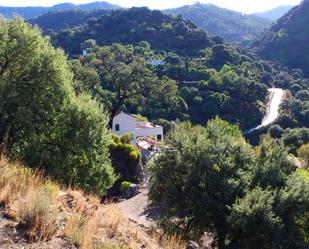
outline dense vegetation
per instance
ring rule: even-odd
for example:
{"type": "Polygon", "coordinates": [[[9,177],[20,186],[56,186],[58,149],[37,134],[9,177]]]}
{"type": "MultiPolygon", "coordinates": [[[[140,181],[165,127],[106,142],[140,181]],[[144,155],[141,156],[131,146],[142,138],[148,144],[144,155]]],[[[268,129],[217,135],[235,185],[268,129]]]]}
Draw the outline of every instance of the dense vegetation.
{"type": "Polygon", "coordinates": [[[152,47],[156,49],[184,51],[192,53],[196,52],[215,43],[208,34],[197,28],[192,22],[184,20],[182,17],[173,18],[172,16],[165,15],[157,10],[152,11],[147,8],[133,8],[125,10],[117,10],[113,11],[109,14],[104,15],[98,18],[93,18],[83,25],[74,29],[60,31],[53,39],[55,45],[63,48],[71,55],[81,54],[80,44],[86,40],[91,39],[95,39],[98,45],[109,45],[113,43],[131,44],[136,45],[141,41],[145,40],[149,42],[152,47]]]}
{"type": "Polygon", "coordinates": [[[200,51],[200,55],[189,58],[180,56],[174,53],[158,52],[152,50],[147,42],[143,41],[136,46],[115,44],[103,47],[97,46],[94,40],[89,40],[82,44],[89,54],[79,57],[79,61],[73,59],[72,64],[76,79],[76,89],[85,89],[91,92],[103,104],[110,110],[111,117],[120,110],[143,115],[152,120],[188,120],[200,124],[206,124],[207,120],[219,115],[233,123],[239,123],[244,129],[249,128],[258,123],[261,118],[267,94],[267,83],[261,83],[264,72],[262,68],[248,57],[242,55],[235,48],[224,45],[218,45],[208,50],[200,51]],[[161,65],[152,65],[151,62],[157,60],[161,61],[161,65]]]}
{"type": "Polygon", "coordinates": [[[174,9],[165,10],[162,12],[175,15],[181,15],[185,18],[190,20],[197,25],[197,26],[214,35],[222,36],[226,41],[236,43],[242,45],[247,45],[251,42],[267,28],[269,28],[271,24],[270,20],[255,16],[249,15],[245,15],[241,13],[226,9],[218,7],[214,5],[210,4],[205,4],[197,3],[192,5],[188,5],[174,9]]]}
{"type": "Polygon", "coordinates": [[[270,249],[279,248],[287,249],[294,248],[308,248],[308,234],[309,186],[303,177],[295,172],[282,145],[269,138],[264,138],[259,147],[253,148],[245,142],[239,129],[219,119],[208,122],[207,128],[197,127],[192,127],[188,124],[180,125],[168,138],[161,154],[156,158],[152,168],[152,175],[150,183],[150,197],[154,205],[160,205],[164,207],[161,214],[162,224],[165,229],[173,232],[177,231],[185,236],[199,238],[205,231],[215,233],[218,239],[217,244],[218,248],[270,249]]]}
{"type": "Polygon", "coordinates": [[[111,4],[107,2],[101,1],[97,1],[99,2],[95,2],[86,4],[76,5],[69,3],[64,3],[55,5],[51,7],[8,7],[0,6],[0,14],[7,18],[11,18],[15,15],[17,15],[21,16],[26,19],[30,19],[35,18],[39,16],[48,12],[55,11],[59,11],[77,9],[87,10],[104,9],[115,9],[119,8],[119,6],[111,4]]]}
{"type": "Polygon", "coordinates": [[[220,37],[212,37],[188,21],[184,21],[181,17],[174,17],[165,15],[158,11],[152,11],[146,8],[134,8],[126,10],[118,10],[90,20],[84,25],[70,29],[62,30],[57,33],[51,33],[52,39],[57,46],[62,46],[73,58],[78,58],[82,51],[87,51],[87,55],[82,56],[73,62],[73,69],[77,78],[77,82],[81,82],[82,88],[89,90],[109,109],[112,117],[119,109],[129,112],[142,114],[153,120],[163,119],[174,120],[190,120],[194,123],[204,124],[210,119],[218,115],[234,123],[239,123],[243,129],[251,128],[261,119],[267,97],[266,88],[278,83],[281,67],[268,62],[262,61],[238,48],[225,44],[220,37]],[[126,46],[112,43],[116,41],[123,44],[131,44],[126,46]],[[130,73],[133,73],[128,83],[126,79],[130,73]],[[93,79],[90,83],[87,77],[93,79]]]}
{"type": "Polygon", "coordinates": [[[1,55],[0,72],[0,144],[11,159],[19,158],[25,161],[29,166],[41,168],[48,174],[60,180],[64,183],[81,186],[90,191],[101,193],[114,182],[115,178],[110,162],[108,151],[111,137],[110,131],[107,129],[108,119],[106,114],[96,101],[92,100],[89,95],[82,93],[76,96],[73,87],[73,76],[65,57],[61,51],[54,49],[46,39],[42,37],[39,30],[32,28],[19,19],[11,21],[0,19],[0,51],[1,55]]]}
{"type": "Polygon", "coordinates": [[[294,8],[284,16],[278,20],[276,24],[272,26],[270,30],[266,31],[261,40],[257,41],[254,47],[258,54],[268,59],[276,60],[292,69],[295,68],[301,68],[304,72],[305,76],[309,76],[309,59],[308,55],[309,47],[309,30],[308,26],[309,16],[309,0],[304,0],[300,5],[294,8]]]}

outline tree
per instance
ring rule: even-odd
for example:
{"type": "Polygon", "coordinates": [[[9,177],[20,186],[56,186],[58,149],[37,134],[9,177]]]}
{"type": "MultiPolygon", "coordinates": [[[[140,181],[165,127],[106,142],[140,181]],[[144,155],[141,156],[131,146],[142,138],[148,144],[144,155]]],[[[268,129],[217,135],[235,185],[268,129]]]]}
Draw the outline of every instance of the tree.
{"type": "MultiPolygon", "coordinates": [[[[113,93],[112,106],[110,110],[110,127],[112,127],[112,122],[113,118],[116,114],[126,102],[128,100],[133,97],[136,98],[141,95],[149,96],[149,95],[155,86],[156,78],[154,74],[147,68],[145,61],[142,57],[133,55],[131,51],[132,47],[125,47],[115,43],[112,47],[102,47],[97,53],[98,58],[101,60],[98,68],[101,74],[102,84],[102,88],[106,89],[113,93]]],[[[101,91],[96,91],[96,93],[100,95],[101,91]]]]}
{"type": "Polygon", "coordinates": [[[307,166],[309,163],[309,143],[302,145],[297,151],[297,155],[306,162],[307,166]]]}
{"type": "Polygon", "coordinates": [[[277,125],[273,125],[269,128],[268,133],[272,136],[270,137],[276,138],[280,138],[282,135],[284,131],[281,127],[282,126],[277,125]]]}
{"type": "MultiPolygon", "coordinates": [[[[126,46],[118,44],[113,44],[112,46],[98,47],[82,59],[83,63],[83,69],[79,67],[78,63],[74,62],[75,68],[79,75],[83,75],[78,82],[83,82],[84,88],[88,88],[105,106],[109,108],[110,118],[110,127],[112,127],[112,122],[113,118],[118,111],[122,109],[126,111],[145,115],[152,119],[165,118],[174,119],[183,117],[186,109],[178,95],[178,89],[175,81],[165,77],[159,79],[146,63],[146,59],[148,55],[142,55],[139,48],[130,45],[126,46]],[[92,84],[94,81],[89,82],[88,74],[95,75],[91,73],[95,69],[100,76],[100,83],[92,84]]],[[[141,42],[140,46],[149,49],[149,45],[141,42]]],[[[148,51],[149,54],[153,53],[148,51]]]]}
{"type": "Polygon", "coordinates": [[[294,171],[281,144],[267,137],[263,141],[257,149],[253,149],[243,138],[239,128],[219,119],[209,121],[206,128],[198,127],[193,127],[189,124],[181,124],[168,136],[161,154],[156,158],[151,169],[150,190],[149,195],[152,205],[163,205],[161,220],[164,228],[170,228],[172,232],[179,231],[187,237],[199,238],[205,230],[214,232],[218,236],[217,245],[219,249],[226,248],[230,249],[243,248],[264,249],[287,248],[306,248],[305,239],[299,217],[306,214],[309,207],[309,186],[294,171]]]}
{"type": "Polygon", "coordinates": [[[41,168],[46,174],[58,179],[65,184],[71,184],[85,188],[85,190],[102,194],[116,180],[111,165],[108,151],[111,135],[107,127],[108,118],[97,102],[93,100],[86,94],[81,94],[77,97],[73,89],[73,76],[63,52],[52,47],[47,39],[42,37],[40,31],[19,19],[8,21],[0,18],[0,128],[0,143],[9,157],[13,159],[18,158],[25,161],[28,166],[41,168]]]}

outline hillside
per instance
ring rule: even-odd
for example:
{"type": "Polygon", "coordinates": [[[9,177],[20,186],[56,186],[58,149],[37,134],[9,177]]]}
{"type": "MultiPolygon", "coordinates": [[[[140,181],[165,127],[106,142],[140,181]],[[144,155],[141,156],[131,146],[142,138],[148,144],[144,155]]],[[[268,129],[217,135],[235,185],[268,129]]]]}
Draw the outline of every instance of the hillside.
{"type": "Polygon", "coordinates": [[[15,15],[19,15],[26,19],[36,18],[37,17],[45,13],[52,11],[66,10],[77,9],[87,10],[104,9],[115,9],[119,8],[119,6],[102,1],[103,2],[96,2],[85,4],[77,5],[69,3],[64,3],[55,5],[51,7],[39,7],[41,6],[35,7],[10,7],[0,6],[0,14],[7,18],[11,18],[15,15]]]}
{"type": "Polygon", "coordinates": [[[226,9],[218,7],[212,4],[203,4],[197,3],[192,5],[187,5],[179,8],[173,9],[164,10],[163,12],[169,14],[177,15],[181,15],[185,18],[190,20],[197,25],[197,26],[214,35],[222,36],[226,41],[244,45],[248,44],[251,41],[258,35],[264,31],[264,29],[269,28],[272,22],[266,19],[254,16],[249,15],[245,15],[241,13],[226,9]]]}
{"type": "Polygon", "coordinates": [[[288,5],[286,6],[280,6],[278,7],[267,11],[255,13],[251,15],[269,19],[275,21],[282,17],[284,15],[295,6],[291,5],[288,5]]]}
{"type": "Polygon", "coordinates": [[[66,29],[75,27],[87,22],[91,18],[97,18],[107,13],[111,10],[101,9],[93,10],[91,11],[79,9],[72,9],[70,10],[66,10],[52,11],[44,14],[34,19],[29,19],[28,22],[34,25],[38,25],[44,32],[51,31],[59,31],[62,29],[66,29]]]}
{"type": "MultiPolygon", "coordinates": [[[[146,195],[141,194],[135,198],[142,198],[142,207],[134,207],[134,202],[126,201],[115,204],[100,204],[99,196],[88,195],[80,190],[61,188],[57,183],[43,177],[36,172],[16,162],[11,162],[0,156],[0,167],[1,171],[0,178],[0,247],[8,249],[23,249],[27,248],[40,249],[99,249],[159,248],[172,249],[184,249],[186,244],[175,237],[170,237],[158,232],[155,221],[151,221],[152,228],[137,217],[132,217],[124,211],[131,207],[130,215],[135,212],[145,212],[143,208],[148,209],[146,195]]],[[[145,221],[149,219],[144,216],[145,221]]]]}
{"type": "Polygon", "coordinates": [[[300,5],[294,8],[289,12],[277,21],[277,23],[273,25],[269,31],[265,32],[261,40],[256,42],[253,47],[258,54],[267,59],[277,60],[290,68],[301,68],[308,77],[309,73],[309,59],[308,55],[309,51],[309,0],[304,0],[300,5]]]}
{"type": "Polygon", "coordinates": [[[190,21],[185,20],[181,17],[173,17],[156,10],[152,11],[147,8],[132,8],[126,10],[122,9],[113,11],[98,18],[93,18],[85,24],[73,29],[61,31],[53,37],[54,44],[63,48],[72,55],[81,53],[80,44],[89,39],[95,39],[98,45],[109,45],[113,43],[131,44],[135,45],[142,41],[148,41],[154,49],[181,51],[184,53],[193,53],[210,46],[215,43],[209,34],[200,29],[190,21]]]}

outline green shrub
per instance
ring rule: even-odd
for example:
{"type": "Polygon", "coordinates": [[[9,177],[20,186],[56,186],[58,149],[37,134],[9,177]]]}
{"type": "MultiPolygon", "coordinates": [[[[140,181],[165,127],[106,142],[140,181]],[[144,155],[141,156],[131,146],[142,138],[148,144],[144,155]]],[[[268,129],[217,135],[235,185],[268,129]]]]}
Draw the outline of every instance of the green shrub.
{"type": "Polygon", "coordinates": [[[133,134],[131,133],[127,133],[123,134],[120,138],[121,142],[124,143],[130,143],[133,139],[133,134]]]}
{"type": "Polygon", "coordinates": [[[129,155],[131,152],[136,150],[134,146],[130,144],[124,144],[123,148],[124,148],[125,153],[129,155]]]}
{"type": "Polygon", "coordinates": [[[123,181],[121,184],[120,190],[122,191],[120,192],[123,192],[127,189],[132,185],[132,183],[127,181],[123,181]]]}
{"type": "Polygon", "coordinates": [[[130,157],[131,158],[136,161],[138,161],[140,159],[140,155],[138,151],[131,151],[129,155],[130,157]]]}

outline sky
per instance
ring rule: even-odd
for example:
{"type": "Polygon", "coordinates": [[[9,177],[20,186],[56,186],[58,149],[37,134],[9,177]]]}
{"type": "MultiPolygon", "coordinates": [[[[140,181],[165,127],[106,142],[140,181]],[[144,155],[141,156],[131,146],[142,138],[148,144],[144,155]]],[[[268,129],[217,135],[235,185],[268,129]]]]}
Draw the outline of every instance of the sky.
{"type": "MultiPolygon", "coordinates": [[[[205,3],[210,3],[226,8],[234,10],[245,13],[251,13],[263,11],[275,8],[275,7],[283,5],[294,5],[299,4],[302,0],[201,0],[198,2],[205,3]]],[[[105,0],[111,3],[119,5],[123,7],[142,6],[147,6],[152,9],[163,9],[177,7],[188,4],[194,3],[196,1],[188,0],[105,0]]],[[[42,0],[0,0],[0,5],[3,6],[51,6],[58,3],[71,2],[77,4],[87,3],[97,1],[95,0],[42,0]]]]}

